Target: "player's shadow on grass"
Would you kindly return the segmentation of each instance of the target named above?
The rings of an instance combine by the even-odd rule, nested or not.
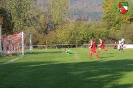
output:
[[[127,81],[131,81],[133,76],[131,75],[128,77],[130,78],[125,78],[125,75],[129,75],[125,73],[132,72],[133,72],[133,60],[131,59],[124,59],[122,60],[102,61],[81,62],[72,62],[68,63],[69,61],[66,63],[62,61],[62,62],[55,61],[51,61],[37,62],[39,61],[33,62],[18,62],[10,64],[4,67],[0,68],[1,73],[0,75],[0,79],[2,79],[1,84],[0,86],[4,88],[20,88],[24,86],[26,88],[131,88],[133,87],[133,83],[124,83]]]

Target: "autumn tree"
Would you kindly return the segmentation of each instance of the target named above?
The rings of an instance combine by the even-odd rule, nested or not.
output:
[[[2,24],[2,33],[5,34],[12,34],[13,33],[13,29],[14,23],[12,21],[12,16],[10,12],[6,9],[2,7],[0,9],[0,17]]]
[[[109,40],[114,41],[118,41],[120,36],[124,36],[128,34],[128,32],[126,32],[124,33],[126,34],[122,34],[125,32],[122,32],[123,29],[124,31],[123,27],[125,28],[125,24],[126,26],[130,25],[131,21],[132,21],[132,17],[133,3],[132,4],[131,0],[128,0],[129,5],[128,10],[128,12],[124,15],[119,12],[119,6],[118,8],[119,2],[127,2],[127,0],[104,0],[103,4],[102,5],[102,6],[104,10],[104,12],[102,20],[107,23],[106,24],[108,27],[107,28],[109,32],[108,37]],[[126,29],[131,28],[131,26],[127,28]]]
[[[103,19],[106,23],[107,21],[108,29],[112,29],[119,30],[119,29],[123,23],[126,23],[124,22],[128,23],[130,21],[127,19],[130,19],[130,13],[132,12],[129,12],[125,15],[120,14],[120,12],[118,10],[118,6],[119,2],[126,2],[126,0],[104,0],[102,7],[103,7],[104,11]],[[129,0],[130,6],[131,4],[129,11],[130,10],[132,9],[131,5],[132,6],[132,4]]]
[[[68,14],[68,4],[69,0],[57,0],[59,1],[55,0],[50,0],[50,10],[52,21],[53,21],[55,25],[61,24],[64,19],[64,17],[65,19]]]
[[[20,0],[22,1],[18,0],[6,0],[6,2],[3,2],[3,0],[2,1],[2,2],[5,8],[9,11],[12,16],[12,20],[13,18],[12,22],[14,22],[14,32],[19,32],[26,29],[26,28],[30,26],[39,27],[37,26],[41,24],[37,24],[35,23],[39,23],[38,18],[41,16],[39,15],[43,13],[42,12],[41,8],[36,6],[35,1],[37,0],[31,0],[33,1],[29,0]],[[36,29],[38,29],[37,27]],[[5,3],[7,4],[4,4]]]

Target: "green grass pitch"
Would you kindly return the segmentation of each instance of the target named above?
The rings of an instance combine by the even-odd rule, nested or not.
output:
[[[19,59],[11,63],[3,65],[2,64],[15,58],[17,57],[0,57],[0,88],[133,88],[133,49],[129,49],[122,51],[124,52],[119,52],[117,49],[109,48],[109,52],[101,51],[100,55],[100,59],[96,58],[94,54],[92,59],[89,58],[89,50],[88,48],[84,48],[82,49],[78,48],[74,49],[69,49],[74,53],[70,54],[66,54],[63,50],[64,49],[58,49],[38,50],[33,50],[33,54],[27,54]]]

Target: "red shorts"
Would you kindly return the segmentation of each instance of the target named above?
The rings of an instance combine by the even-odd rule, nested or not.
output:
[[[96,53],[96,50],[94,49],[89,50],[94,53]]]
[[[105,49],[104,46],[100,46],[101,49]]]

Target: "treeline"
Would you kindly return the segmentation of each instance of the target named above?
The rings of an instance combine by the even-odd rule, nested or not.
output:
[[[108,29],[108,24],[105,22],[93,22],[89,23],[88,21],[88,23],[81,21],[72,21],[68,24],[64,24],[63,28],[62,26],[58,27],[59,28],[54,31],[52,31],[47,35],[50,35],[45,37],[47,37],[46,39],[50,42],[54,44],[83,44],[89,43],[90,39],[92,39],[98,43],[99,43],[99,38],[102,38],[105,42],[106,43],[114,43],[115,41],[117,42],[123,35],[126,41],[126,43],[133,43],[133,24],[125,24],[121,25],[121,26],[118,30],[112,29]]]
[[[124,36],[126,43],[133,43],[133,12],[129,11],[128,15],[120,15],[114,11],[114,8],[112,8],[114,5],[115,0],[104,0],[103,4],[104,14],[101,20],[100,21],[90,22],[81,20],[83,19],[72,20],[68,18],[69,14],[69,11],[68,6],[69,0],[58,0],[58,3],[57,0],[20,0],[0,0],[1,5],[0,8],[0,17],[3,18],[2,32],[3,34],[7,34],[18,33],[22,31],[31,32],[33,37],[33,44],[45,44],[46,41],[48,41],[48,44],[80,44],[89,43],[90,39],[92,39],[98,42],[98,39],[101,38],[107,43],[113,43],[121,38],[121,36]],[[125,1],[123,0],[118,0],[121,1]],[[47,1],[47,4],[44,2]],[[41,3],[38,2],[41,1]]]

